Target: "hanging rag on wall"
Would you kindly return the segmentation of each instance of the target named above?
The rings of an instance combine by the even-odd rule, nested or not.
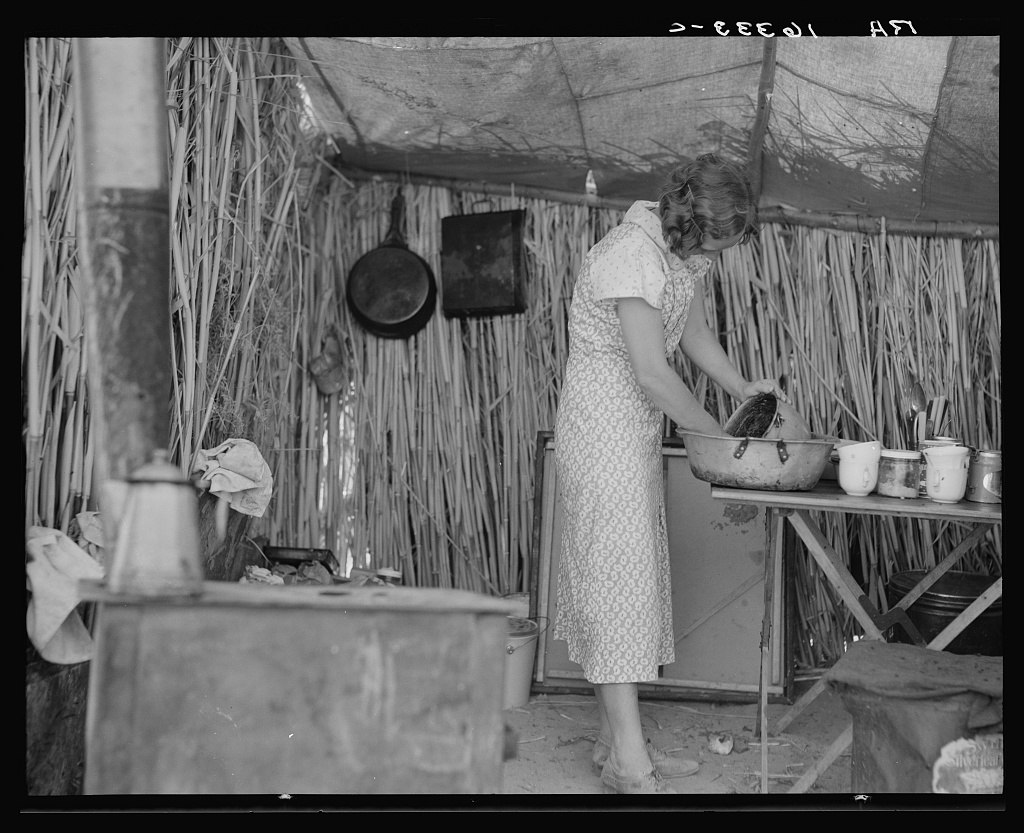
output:
[[[90,660],[93,652],[93,640],[76,609],[82,600],[78,586],[80,579],[99,580],[104,576],[104,568],[94,559],[61,531],[44,527],[34,526],[29,528],[26,539],[27,556],[26,567],[27,588],[31,593],[27,611],[27,630],[32,643],[43,659],[56,664],[73,664]]]
[[[244,439],[230,439],[214,448],[198,452],[193,474],[202,473],[198,485],[228,502],[235,511],[262,518],[272,494],[273,480],[270,468],[254,443]]]
[[[264,514],[272,493],[273,481],[271,470],[255,444],[249,440],[232,438],[212,449],[199,450],[192,472],[198,488],[207,489],[219,498],[216,516],[217,541],[224,541],[227,532],[229,507],[241,513],[259,517]]]

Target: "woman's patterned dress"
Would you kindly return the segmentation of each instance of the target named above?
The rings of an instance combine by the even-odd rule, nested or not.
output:
[[[669,551],[666,533],[662,457],[663,414],[635,382],[617,315],[617,297],[640,297],[662,311],[666,356],[672,355],[679,342],[694,293],[711,265],[707,257],[695,256],[683,261],[667,251],[655,202],[636,201],[619,224],[589,251],[575,285],[569,316],[570,350],[555,423],[555,465],[564,514],[559,565],[555,637],[567,641],[569,658],[582,666],[586,679],[593,683],[646,682],[657,678],[659,666],[674,662]]]

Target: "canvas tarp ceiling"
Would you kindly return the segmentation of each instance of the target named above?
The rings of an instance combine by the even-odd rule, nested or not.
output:
[[[332,136],[344,164],[358,169],[584,193],[588,170],[593,172],[599,197],[625,200],[653,198],[666,173],[677,163],[711,150],[751,162],[758,172],[762,206],[780,206],[805,211],[942,222],[998,223],[999,37],[971,35],[909,38],[833,37],[812,38],[530,37],[393,38],[320,37],[286,38],[322,129]]]

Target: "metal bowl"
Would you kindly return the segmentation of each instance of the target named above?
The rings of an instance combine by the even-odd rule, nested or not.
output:
[[[769,439],[746,437],[726,437],[684,431],[680,432],[684,442],[691,470],[696,478],[716,485],[774,491],[800,491],[813,489],[821,477],[835,443],[835,438],[814,437],[804,440]]]

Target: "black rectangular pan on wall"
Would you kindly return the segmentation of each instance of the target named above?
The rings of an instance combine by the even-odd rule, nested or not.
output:
[[[523,237],[525,210],[458,215],[442,218],[442,308],[447,317],[477,316],[519,313],[525,311]]]

